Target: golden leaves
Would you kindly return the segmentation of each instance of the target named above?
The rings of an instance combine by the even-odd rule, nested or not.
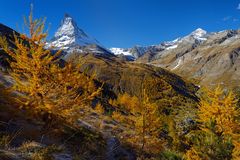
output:
[[[196,141],[190,151],[189,149],[186,154],[187,159],[198,159],[198,156],[208,157],[209,155],[214,156],[219,156],[222,154],[220,149],[224,149],[225,155],[229,157],[232,154],[233,159],[240,159],[240,126],[239,115],[240,113],[237,107],[237,103],[235,95],[230,91],[228,92],[219,87],[214,90],[210,90],[206,91],[205,97],[201,99],[199,108],[197,121],[199,122],[200,126],[200,132],[203,136],[203,139],[201,139],[201,135],[197,136],[200,140],[199,144],[205,145],[210,148],[205,148],[200,145],[199,147]],[[220,151],[219,153],[215,153],[212,151]],[[211,144],[214,148],[210,149]],[[204,153],[205,150],[208,154]],[[199,151],[199,153],[196,152]]]
[[[202,160],[199,156],[197,151],[192,147],[192,148],[187,151],[184,157],[185,157],[186,160]]]
[[[97,105],[95,107],[95,111],[100,114],[104,114],[104,110],[103,106],[99,103],[97,103]]]
[[[157,107],[158,108],[156,104],[150,102],[148,97],[145,94],[143,101],[140,101],[137,97],[131,96],[126,93],[123,94],[118,96],[117,100],[110,100],[110,104],[114,105],[116,107],[116,111],[114,111],[112,115],[113,119],[114,119],[126,127],[124,131],[127,136],[126,135],[126,140],[144,152],[155,153],[159,153],[162,149],[162,142],[159,138],[160,128],[161,130],[162,124],[160,118],[157,111]],[[131,136],[128,135],[130,134]]]
[[[213,121],[216,123],[217,132],[222,133],[226,135],[232,135],[236,132],[240,132],[239,123],[237,117],[239,116],[239,112],[236,106],[236,101],[235,97],[232,92],[231,92],[224,94],[223,89],[222,91],[219,87],[214,91],[209,91],[208,94],[208,99],[204,100],[202,100],[199,108],[198,119],[199,122],[204,124]]]
[[[9,73],[15,82],[11,89],[14,92],[18,93],[18,98],[26,105],[31,106],[30,109],[34,112],[43,111],[63,117],[71,116],[69,117],[76,117],[72,114],[77,114],[76,110],[82,107],[86,107],[86,104],[91,102],[95,97],[99,95],[101,91],[101,87],[96,87],[93,78],[88,76],[83,73],[79,72],[79,68],[70,64],[66,63],[64,67],[60,67],[58,64],[58,56],[62,53],[59,51],[53,55],[52,55],[51,51],[44,48],[46,43],[45,39],[47,35],[44,31],[45,19],[38,19],[34,20],[31,12],[27,20],[25,17],[25,24],[29,32],[29,36],[25,34],[14,35],[14,49],[10,47],[5,37],[0,37],[0,45],[6,53],[10,55],[13,59],[10,64],[12,71]]]

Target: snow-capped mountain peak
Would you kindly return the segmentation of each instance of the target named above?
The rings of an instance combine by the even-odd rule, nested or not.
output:
[[[50,46],[54,46],[57,49],[65,49],[65,50],[69,49],[69,48],[77,45],[80,46],[84,46],[88,45],[95,44],[100,46],[100,43],[95,39],[86,34],[83,30],[79,28],[77,24],[73,19],[72,17],[67,14],[65,14],[60,26],[56,32],[54,36],[54,37],[49,44]]]
[[[206,36],[207,32],[207,31],[204,30],[200,28],[199,28],[197,29],[190,34],[189,36],[192,36],[193,38],[203,40],[207,40],[203,37]]]
[[[84,38],[82,37],[88,37],[84,32],[84,31],[79,28],[76,23],[73,19],[72,17],[67,14],[65,14],[64,18],[61,23],[61,25],[58,29],[54,36],[55,38],[63,36],[76,36]]]

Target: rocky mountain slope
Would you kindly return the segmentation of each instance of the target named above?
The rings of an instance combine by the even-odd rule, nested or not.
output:
[[[155,67],[151,65],[142,64],[127,62],[118,58],[119,57],[112,56],[110,57],[106,55],[98,55],[91,53],[87,53],[83,54],[73,54],[66,59],[67,62],[75,63],[79,64],[81,61],[82,66],[82,70],[89,74],[95,74],[97,79],[102,82],[106,83],[113,92],[112,96],[120,94],[126,92],[131,95],[136,95],[134,96],[140,97],[142,93],[140,92],[145,82],[147,86],[156,85],[160,85],[156,88],[146,88],[150,90],[152,89],[152,93],[151,97],[155,99],[157,97],[153,92],[161,92],[161,86],[168,85],[172,91],[176,93],[176,95],[181,95],[187,97],[191,99],[197,100],[195,93],[198,88],[192,84],[187,82],[179,76],[176,75],[166,70],[159,67]]]
[[[125,55],[132,56],[135,61],[139,63],[145,63],[150,64],[167,69],[179,75],[189,79],[194,79],[194,81],[199,83],[199,85],[211,85],[222,84],[226,86],[234,87],[238,86],[238,79],[240,78],[239,67],[239,59],[240,41],[239,39],[240,35],[240,31],[236,30],[228,30],[217,32],[209,33],[204,30],[199,28],[187,36],[170,41],[164,42],[158,45],[147,46],[145,47],[137,46],[138,49],[134,49],[135,47],[129,49],[115,48],[109,49],[114,53],[118,55]]]
[[[207,34],[204,39],[197,40],[193,43],[193,39],[184,39],[174,48],[170,50],[166,50],[158,52],[151,52],[138,59],[137,61],[143,63],[148,63],[165,68],[182,76],[189,78],[197,79],[201,84],[207,85],[211,85],[222,84],[228,86],[238,86],[238,79],[240,78],[239,67],[240,41],[239,39],[240,35],[240,31],[229,30],[219,32]]]

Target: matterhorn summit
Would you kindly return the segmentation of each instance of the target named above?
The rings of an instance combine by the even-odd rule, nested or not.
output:
[[[99,42],[95,39],[86,34],[83,30],[79,28],[77,24],[73,19],[72,17],[67,14],[65,14],[64,18],[62,21],[60,26],[57,30],[54,36],[50,42],[49,42],[48,46],[53,46],[54,48],[55,49],[72,50],[74,47],[79,46],[96,45],[101,46]]]

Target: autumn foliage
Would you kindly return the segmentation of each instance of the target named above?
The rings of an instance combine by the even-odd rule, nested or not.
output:
[[[159,134],[161,130],[162,126],[161,120],[159,115],[158,112],[158,108],[156,104],[150,102],[148,97],[147,96],[144,90],[144,98],[141,102],[136,96],[131,96],[127,94],[126,93],[119,96],[117,100],[110,102],[115,106],[116,111],[114,112],[113,113],[112,117],[117,121],[121,123],[126,127],[124,131],[126,136],[127,141],[138,148],[143,152],[152,153],[158,153],[161,151],[162,147],[162,142],[159,138]]]
[[[40,19],[34,20],[31,11],[29,18],[25,20],[26,26],[30,33],[26,34],[14,35],[14,39],[13,43],[15,47],[11,48],[6,38],[1,36],[0,41],[0,45],[6,53],[10,55],[13,59],[10,63],[11,69],[9,73],[14,82],[10,89],[13,92],[17,94],[18,98],[17,98],[21,105],[32,110],[37,113],[41,112],[45,112],[62,117],[71,116],[72,118],[76,110],[84,106],[100,93],[101,88],[97,88],[92,77],[87,76],[79,71],[79,66],[74,66],[68,62],[63,65],[60,65],[59,58],[61,51],[53,54],[51,51],[45,48],[46,44],[46,38],[47,34],[44,29],[45,19]]]
[[[205,97],[201,100],[198,113],[198,117],[197,121],[199,122],[200,126],[199,125],[200,130],[193,133],[193,138],[192,145],[191,149],[187,151],[186,155],[187,159],[239,159],[240,155],[239,141],[240,139],[240,126],[239,115],[240,113],[237,107],[237,103],[236,98],[232,92],[224,92],[224,90],[218,87],[213,91],[207,91]]]

